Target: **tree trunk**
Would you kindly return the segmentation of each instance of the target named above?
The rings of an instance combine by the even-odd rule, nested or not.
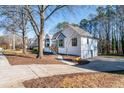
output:
[[[23,38],[22,36],[23,40],[23,53],[26,54],[27,52],[26,46],[26,42],[25,31],[23,31]]]
[[[41,33],[38,37],[38,53],[37,58],[42,58],[43,56],[43,42],[42,35]]]
[[[40,26],[40,30],[38,38],[38,53],[37,58],[40,58],[40,60],[43,56],[43,43],[44,29],[44,16],[43,9],[44,11],[44,6],[42,4],[41,11],[41,15],[40,22],[41,22]]]
[[[22,27],[23,25],[22,29],[22,33],[23,45],[23,54],[26,54],[27,53],[26,42],[26,22],[25,17],[27,17],[23,14],[24,10],[22,8]]]
[[[107,43],[107,54],[110,54],[110,20],[108,18],[108,23],[107,27],[108,25],[107,30],[107,35],[106,39]]]
[[[123,56],[124,54],[124,32],[122,32],[121,35],[121,39],[122,51]]]
[[[15,50],[15,32],[13,30],[12,41],[12,49]]]
[[[124,40],[123,38],[121,44],[122,42],[122,52],[124,56]]]

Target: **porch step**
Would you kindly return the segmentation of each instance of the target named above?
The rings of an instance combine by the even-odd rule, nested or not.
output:
[[[63,60],[63,58],[60,54],[59,56],[58,54],[57,59],[62,60]]]

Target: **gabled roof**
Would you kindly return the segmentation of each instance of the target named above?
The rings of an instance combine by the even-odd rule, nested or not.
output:
[[[44,39],[49,39],[47,38],[51,39],[52,37],[52,35],[46,34]]]
[[[52,40],[57,39],[57,37],[61,34],[62,30],[61,30],[57,32],[53,35]]]
[[[52,40],[57,39],[57,38],[62,32],[63,31],[64,31],[64,29],[69,28],[70,28],[81,36],[84,37],[94,38],[91,34],[83,29],[79,28],[81,27],[75,26],[69,24],[67,25],[66,26],[66,27],[62,30],[58,32],[53,35]],[[97,39],[96,37],[95,39]]]
[[[75,31],[80,35],[84,37],[93,37],[91,34],[83,29],[79,28],[81,27],[70,25],[67,26],[69,27]]]
[[[60,33],[57,37],[57,39],[64,39],[66,36],[62,33]]]
[[[57,32],[53,35],[52,40],[54,40],[60,38],[65,38],[65,36],[62,32],[61,34],[62,30],[58,32]]]

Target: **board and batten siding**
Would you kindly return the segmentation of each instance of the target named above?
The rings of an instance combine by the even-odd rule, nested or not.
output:
[[[93,39],[85,37],[81,37],[81,58],[89,58],[94,57],[98,55],[97,52],[97,40],[95,39]],[[89,43],[87,43],[87,38],[89,41]]]
[[[76,33],[76,32],[69,28],[68,28],[63,31],[62,32],[64,36],[65,34],[64,43],[64,47],[59,47],[58,50],[59,53],[64,54],[74,55],[81,56],[81,40],[80,35]],[[77,38],[77,46],[72,46],[72,38]]]

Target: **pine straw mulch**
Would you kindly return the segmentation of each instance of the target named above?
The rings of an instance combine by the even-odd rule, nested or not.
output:
[[[13,65],[19,65],[34,64],[64,64],[55,58],[57,58],[57,56],[55,55],[49,54],[45,54],[42,59],[38,59],[36,58],[36,54],[30,54],[30,53],[26,55],[18,54],[4,54],[7,58],[10,64]]]
[[[102,73],[80,73],[72,74],[60,75],[56,75],[48,77],[42,77],[35,79],[28,80],[23,82],[24,86],[28,88],[120,88],[120,87],[124,88],[124,76],[122,75],[113,74],[109,73],[105,73],[101,72]]]
[[[62,55],[64,60],[69,61],[76,62],[75,59],[80,56],[67,55]]]

